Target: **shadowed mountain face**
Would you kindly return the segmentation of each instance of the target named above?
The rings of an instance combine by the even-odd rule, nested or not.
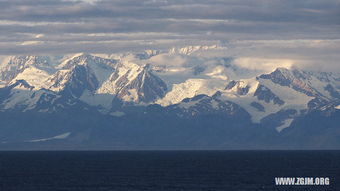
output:
[[[269,89],[266,87],[262,85],[259,85],[254,95],[255,96],[260,100],[262,100],[266,102],[267,103],[273,102],[274,104],[283,105],[284,103],[284,101],[282,100]]]
[[[96,77],[89,67],[82,65],[76,65],[71,68],[68,72],[64,73],[57,73],[57,75],[51,79],[50,79],[52,83],[52,87],[55,88],[61,87],[61,92],[64,94],[69,94],[70,96],[79,97],[83,94],[84,90],[88,90],[92,92],[94,92],[98,87],[99,86],[98,81]]]
[[[339,108],[340,75],[335,73],[315,72],[294,69],[278,68],[272,72],[260,72],[242,68],[229,61],[233,59],[223,59],[214,57],[201,59],[200,55],[195,55],[195,51],[209,51],[202,48],[189,52],[185,48],[168,52],[156,51],[124,55],[98,56],[86,54],[54,57],[29,56],[11,57],[1,64],[0,91],[0,149],[295,149],[340,149]],[[172,63],[176,59],[186,59],[186,62]]]
[[[142,102],[149,103],[154,101],[158,98],[163,98],[167,90],[167,85],[157,76],[152,73],[148,64],[144,66],[136,69],[135,71],[134,68],[125,70],[123,75],[120,75],[122,72],[120,68],[118,67],[115,73],[113,73],[110,80],[111,85],[115,87],[114,93],[115,92],[117,98],[127,101]]]

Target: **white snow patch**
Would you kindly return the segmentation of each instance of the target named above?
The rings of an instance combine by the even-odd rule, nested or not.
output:
[[[272,82],[273,81],[263,79],[259,79],[260,83],[268,88],[276,95],[281,99],[285,101],[285,106],[296,106],[301,109],[307,109],[308,107],[307,105],[309,101],[311,101],[314,97],[307,96],[307,95],[294,90],[294,89],[284,86],[279,85]]]
[[[269,115],[277,112],[283,109],[294,109],[298,111],[308,108],[307,103],[314,98],[310,97],[302,93],[296,91],[288,87],[279,85],[274,83],[269,80],[260,79],[257,81],[255,77],[251,79],[245,79],[240,81],[243,81],[243,86],[246,85],[250,86],[249,92],[247,95],[241,96],[237,95],[233,89],[228,91],[224,91],[222,95],[225,100],[229,100],[239,105],[247,111],[251,116],[253,123],[260,123],[261,119]],[[283,105],[273,104],[272,102],[268,103],[261,100],[259,100],[255,97],[253,95],[257,88],[259,83],[267,87],[276,95],[286,103]],[[255,108],[250,105],[253,102],[257,102],[261,104],[265,108],[265,112],[262,112]]]
[[[30,67],[26,69],[21,73],[18,74],[12,81],[12,83],[16,82],[18,80],[24,80],[30,85],[35,87],[35,89],[41,89],[42,87],[46,87],[46,86],[45,82],[47,78],[51,76],[49,73],[43,70],[38,69],[35,67],[34,66],[30,66]]]
[[[32,93],[31,91],[16,89],[13,90],[11,94],[9,98],[10,99],[5,100],[4,103],[4,109],[9,109],[14,108],[19,105],[26,105],[26,104],[30,105],[30,102],[33,100],[28,99],[31,97]]]
[[[61,134],[53,137],[41,139],[37,139],[28,141],[29,142],[41,142],[53,140],[57,140],[64,139],[68,138],[71,133],[70,132],[66,132],[68,133]]]
[[[110,109],[112,105],[112,101],[114,97],[113,95],[109,94],[94,94],[88,90],[85,90],[81,97],[79,99],[92,106],[101,106],[108,110]]]
[[[125,113],[120,111],[114,111],[116,112],[111,112],[110,115],[113,116],[117,117],[121,117],[125,115]]]
[[[229,101],[230,101],[239,105],[247,111],[251,116],[251,120],[255,123],[260,123],[261,119],[273,113],[275,113],[281,110],[283,108],[280,106],[275,104],[275,105],[271,103],[267,103],[263,101],[258,100],[257,98],[251,95],[245,96],[236,96],[232,94],[224,93],[223,92],[222,97],[223,99]],[[255,108],[250,105],[250,104],[255,101],[261,104],[265,108],[265,112],[262,112]]]
[[[139,97],[138,96],[137,90],[135,89],[130,89],[129,91],[128,89],[129,95],[126,95],[122,97],[122,101],[123,100],[127,102],[137,102]]]
[[[174,84],[171,91],[167,93],[165,97],[155,102],[163,106],[167,106],[172,104],[176,104],[184,100],[182,99],[195,97],[196,95],[203,94],[210,96],[211,96],[221,89],[225,86],[225,82],[218,79],[189,79],[183,83],[178,84]]]
[[[66,84],[68,80],[70,75],[71,75],[70,70],[60,70],[57,72],[52,76],[47,79],[45,85],[44,83],[45,88],[55,92],[58,92],[64,89],[65,85]],[[55,86],[55,83],[58,82],[58,86]]]
[[[181,103],[177,106],[183,109],[187,109],[192,108],[190,107],[197,105],[195,104],[199,103],[200,100],[195,100],[197,101],[183,102]]]
[[[284,129],[289,127],[291,124],[293,120],[294,119],[286,119],[281,126],[280,126],[275,129],[279,132],[280,132]]]

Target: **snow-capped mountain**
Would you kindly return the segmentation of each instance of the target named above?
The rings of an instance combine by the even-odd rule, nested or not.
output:
[[[0,79],[2,82],[9,83],[19,75],[19,78],[26,78],[33,83],[34,83],[39,80],[36,78],[47,75],[47,73],[51,73],[54,72],[53,69],[52,62],[50,58],[46,56],[14,56],[12,57],[8,57],[0,66]],[[35,73],[35,75],[31,74]]]
[[[105,81],[102,86],[98,89],[97,94],[110,94],[126,102],[136,102],[134,103],[142,102],[149,103],[154,101],[158,98],[162,98],[165,94],[167,90],[167,86],[159,77],[152,73],[149,65],[139,66],[135,64],[132,64],[118,64],[116,68],[114,73],[112,73],[108,80]]]
[[[332,113],[338,111],[340,95],[340,77],[338,73],[310,71],[306,71],[296,68],[286,68],[278,67],[271,72],[251,69],[235,63],[234,59],[220,54],[228,48],[217,46],[189,46],[168,51],[148,50],[143,53],[134,53],[111,55],[80,54],[59,56],[12,56],[4,60],[0,67],[0,112],[14,111],[19,112],[57,113],[69,111],[89,111],[118,120],[128,120],[128,116],[142,120],[149,117],[163,115],[170,119],[175,118],[179,121],[218,116],[235,126],[238,119],[253,125],[271,129],[283,133],[297,121],[315,111],[328,111]]]
[[[223,48],[218,46],[191,46],[183,48],[172,49],[168,52],[154,51],[146,51],[145,56],[138,61],[132,62],[130,60],[105,58],[84,53],[61,57],[59,64],[51,63],[52,58],[46,57],[28,56],[11,57],[1,65],[2,82],[8,84],[14,84],[21,80],[30,87],[30,91],[48,90],[58,95],[69,96],[80,99],[87,104],[105,107],[109,111],[112,106],[111,102],[115,99],[130,103],[159,104],[163,106],[167,106],[181,103],[185,98],[192,98],[201,94],[212,97],[217,92],[221,93],[222,100],[229,101],[239,105],[250,114],[254,122],[259,123],[264,117],[288,108],[300,111],[307,109],[316,104],[327,103],[332,100],[339,98],[339,77],[332,73],[318,72],[308,72],[295,69],[278,68],[269,74],[262,74],[246,79],[233,79],[234,76],[239,76],[240,71],[245,70],[226,62],[226,59],[215,58],[211,59],[202,59],[197,56],[179,61],[183,63],[168,64],[165,68],[157,60],[153,63],[155,57],[172,60],[175,56],[175,60],[183,54],[187,56],[196,51],[209,51]],[[190,63],[194,61],[198,63]]]
[[[94,73],[91,69],[91,68],[86,65],[76,65],[67,70],[61,70],[57,72],[46,80],[46,84],[48,84],[46,88],[55,92],[61,92],[69,94],[75,97],[79,97],[83,94],[84,90],[88,90],[92,92],[93,92],[98,88],[99,84],[99,83]]]

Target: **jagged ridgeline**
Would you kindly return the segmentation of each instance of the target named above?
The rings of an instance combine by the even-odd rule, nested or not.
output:
[[[161,149],[257,149],[261,148],[276,149],[280,148],[291,149],[306,148],[313,149],[324,148],[331,149],[340,149],[340,118],[339,113],[340,105],[340,74],[335,72],[308,71],[292,67],[279,67],[256,69],[247,68],[234,62],[234,58],[226,56],[227,48],[219,46],[190,46],[182,48],[174,48],[168,51],[150,50],[139,53],[127,53],[106,55],[88,54],[83,53],[79,54],[56,56],[10,56],[4,59],[0,67],[0,149]]]

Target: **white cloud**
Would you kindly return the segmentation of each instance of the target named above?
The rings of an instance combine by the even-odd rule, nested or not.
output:
[[[270,72],[274,70],[279,67],[288,68],[290,68],[295,64],[294,60],[286,59],[270,59],[260,58],[242,57],[234,60],[234,64],[243,68],[254,70],[264,71],[266,72]]]
[[[28,45],[33,45],[42,44],[42,42],[40,41],[25,41],[20,44],[21,45],[25,46]]]
[[[92,4],[94,4],[100,1],[101,0],[62,0],[66,2],[68,1],[69,2],[82,2]]]
[[[39,34],[35,35],[35,38],[41,38],[45,36],[44,34]]]
[[[146,49],[165,49],[177,46],[204,44],[214,44],[220,42],[228,42],[229,50],[225,55],[246,58],[272,60],[293,60],[295,65],[306,65],[306,63],[324,63],[321,65],[337,66],[340,59],[338,55],[339,50],[340,28],[339,0],[320,1],[316,0],[277,1],[267,0],[245,0],[241,1],[233,0],[226,1],[216,0],[148,0],[144,1],[136,0],[117,0],[113,1],[105,0],[61,0],[47,1],[25,0],[16,0],[14,1],[0,1],[0,6],[4,8],[0,13],[0,55],[13,54],[57,54],[79,52],[109,53],[123,51],[130,51]],[[245,64],[245,60],[240,60]]]

